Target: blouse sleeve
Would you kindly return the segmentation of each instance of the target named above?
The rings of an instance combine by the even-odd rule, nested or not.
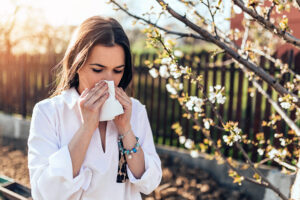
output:
[[[132,173],[127,164],[127,170],[129,181],[138,187],[139,191],[147,195],[154,191],[155,188],[160,184],[162,176],[161,162],[155,148],[152,132],[147,113],[145,106],[144,104],[141,112],[140,113],[140,117],[137,119],[142,120],[138,123],[142,125],[137,129],[142,133],[140,140],[139,138],[139,142],[142,148],[144,153],[145,165],[145,171],[143,175],[142,175],[140,179],[136,179]]]
[[[28,164],[30,179],[32,197],[36,200],[68,199],[72,196],[72,199],[81,194],[82,189],[86,191],[91,181],[92,173],[90,169],[81,167],[79,174],[73,178],[73,174],[72,163],[69,150],[67,145],[60,147],[59,139],[56,133],[55,128],[54,117],[49,117],[51,115],[49,111],[45,112],[39,104],[34,105],[28,141]]]

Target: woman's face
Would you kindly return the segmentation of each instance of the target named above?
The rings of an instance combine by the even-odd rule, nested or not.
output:
[[[80,94],[86,88],[90,89],[94,87],[96,83],[102,80],[109,80],[114,81],[114,85],[117,87],[124,73],[125,67],[125,54],[123,48],[119,45],[115,45],[110,47],[99,45],[95,45],[91,50],[90,54],[87,59],[86,63],[78,70],[79,82],[78,90]]]

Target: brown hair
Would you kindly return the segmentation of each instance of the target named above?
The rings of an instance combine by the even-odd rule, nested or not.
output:
[[[57,78],[58,78],[58,84],[55,89],[51,97],[58,95],[64,90],[68,89],[74,86],[78,88],[79,81],[77,71],[83,66],[86,61],[91,50],[95,45],[99,44],[107,46],[113,46],[117,44],[123,47],[125,55],[125,68],[124,73],[118,86],[123,88],[125,90],[131,81],[133,71],[129,40],[122,27],[115,19],[111,18],[105,18],[98,16],[94,16],[85,20],[76,30],[69,44],[64,57],[56,67],[59,71]]]

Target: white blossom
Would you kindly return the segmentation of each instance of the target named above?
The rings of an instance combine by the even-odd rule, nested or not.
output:
[[[269,152],[268,153],[269,158],[273,159],[275,156],[279,154],[279,151],[276,149],[274,148]]]
[[[191,157],[195,158],[199,157],[199,153],[198,150],[191,150],[190,154],[191,156]]]
[[[225,135],[223,137],[224,142],[226,143],[230,146],[234,145],[232,144],[234,143],[230,140],[229,136]]]
[[[158,75],[158,71],[154,68],[150,69],[152,70],[149,70],[150,75],[154,78],[157,78],[159,74]]]
[[[178,94],[177,93],[176,89],[169,84],[166,84],[166,88],[168,92],[174,95]]]
[[[233,137],[233,141],[236,142],[240,141],[241,140],[241,136],[239,135],[234,135]]]
[[[188,109],[188,110],[192,111],[193,109],[194,104],[191,100],[186,102],[186,106]]]
[[[217,90],[221,90],[222,86],[221,88],[221,85],[216,85],[214,88]]]
[[[233,5],[233,9],[235,14],[241,14],[242,12],[241,8],[238,6],[237,5]]]
[[[182,90],[183,88],[183,84],[181,82],[178,87],[179,90]]]
[[[170,65],[172,60],[170,57],[165,57],[167,58],[162,58],[161,60],[161,64],[164,65]]]
[[[215,103],[216,94],[212,92],[209,94],[209,101],[212,101],[210,102]]]
[[[165,65],[161,65],[163,66],[160,66],[159,72],[160,76],[164,78],[168,78],[170,75],[168,71],[168,67]]]
[[[222,85],[216,85],[215,87],[211,86],[209,88],[209,100],[213,103],[224,104],[226,99],[226,97],[222,95],[221,91],[224,89],[220,86]]]
[[[178,67],[181,69],[181,73],[183,74],[187,74],[188,72],[188,66],[183,67],[183,66]]]
[[[283,107],[281,108],[288,109],[291,107],[291,104],[288,102],[283,102],[279,104]]]
[[[195,96],[190,96],[190,98],[186,103],[185,105],[187,106],[188,110],[192,111],[193,109],[196,112],[201,112],[202,108],[201,107],[203,104],[203,99],[199,98]]]
[[[202,110],[202,105],[204,104],[203,99],[199,98],[197,98],[196,100],[195,98],[194,105],[195,103],[194,110],[196,112],[201,112]]]
[[[185,148],[190,149],[193,147],[193,143],[194,143],[191,139],[187,139],[185,142]]]
[[[170,71],[176,71],[177,69],[177,65],[175,64],[171,64],[169,67]]]
[[[184,136],[180,136],[179,139],[180,144],[184,144],[186,140],[186,137]]]
[[[280,154],[281,157],[285,157],[287,154],[287,152],[285,148]]]
[[[279,139],[281,146],[286,146],[286,141],[282,138]]]
[[[182,51],[178,50],[175,50],[174,53],[175,56],[178,57],[182,57],[183,55]]]
[[[298,102],[298,99],[296,97],[294,97],[292,98],[293,102],[296,102],[294,103]]]
[[[207,129],[211,128],[210,127],[210,123],[207,121],[204,122],[204,127]]]
[[[178,69],[176,64],[172,64],[169,66],[170,72],[170,73],[175,79],[179,78],[182,74],[180,70]]]
[[[197,112],[202,112],[202,110],[201,106],[199,106],[195,105],[194,107],[194,111]]]
[[[233,130],[235,134],[240,134],[241,130],[241,129],[237,127],[236,126]]]
[[[216,96],[217,103],[220,104],[224,104],[226,99],[227,98],[220,93],[219,92]]]
[[[257,151],[260,156],[262,156],[264,154],[264,150],[261,148],[260,147]]]
[[[210,119],[205,119],[207,118],[203,119],[203,121],[205,129],[210,129],[210,123],[213,121]]]

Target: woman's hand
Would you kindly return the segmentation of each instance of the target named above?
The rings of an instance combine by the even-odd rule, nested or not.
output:
[[[115,88],[115,95],[116,99],[120,102],[123,107],[124,111],[124,113],[115,117],[115,119],[113,120],[118,130],[119,135],[120,134],[123,134],[130,130],[131,128],[130,122],[132,110],[132,104],[131,100],[127,95],[122,88],[116,87]]]
[[[98,126],[99,122],[100,110],[103,104],[109,96],[107,83],[104,81],[100,81],[91,89],[86,89],[82,92],[78,101],[78,102],[80,109],[81,118],[84,129],[89,131],[93,133],[96,129]]]

